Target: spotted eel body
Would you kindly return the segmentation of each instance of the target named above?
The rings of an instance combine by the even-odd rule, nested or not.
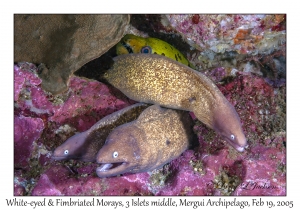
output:
[[[154,104],[169,108],[178,109],[194,112],[195,116],[201,121],[221,135],[227,142],[240,152],[244,151],[247,142],[243,132],[239,116],[232,105],[228,101],[213,82],[203,74],[192,69],[187,66],[164,56],[152,54],[128,54],[115,57],[113,66],[104,75],[105,80],[123,92],[129,98],[137,101]]]
[[[114,129],[108,136],[105,144],[100,150],[96,158],[97,162],[101,164],[96,170],[97,175],[100,177],[107,177],[114,176],[125,173],[136,173],[150,171],[160,167],[176,158],[184,151],[188,148],[192,141],[197,139],[193,131],[193,121],[187,111],[175,110],[162,108],[157,105],[152,105],[142,112],[138,119],[129,123],[120,126]]]

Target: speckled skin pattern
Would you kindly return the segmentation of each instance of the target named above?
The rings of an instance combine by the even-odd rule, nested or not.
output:
[[[165,107],[190,111],[192,111],[198,119],[217,132],[237,150],[242,152],[247,143],[245,136],[243,132],[239,117],[234,108],[227,100],[214,83],[204,75],[182,64],[164,56],[159,55],[139,54],[127,54],[114,58],[114,64],[112,68],[105,73],[104,78],[111,84],[120,90],[130,98],[141,102],[157,104]]]
[[[52,156],[53,159],[58,160],[77,159],[83,161],[95,161],[96,155],[97,153],[104,144],[107,137],[112,130],[118,126],[132,121],[136,119],[144,109],[146,109],[149,105],[142,103],[137,103],[113,113],[103,118],[94,125],[88,130],[84,132],[75,135],[66,140],[63,144],[56,148]]]
[[[193,121],[187,112],[179,110],[167,109],[162,108],[157,105],[154,105],[147,108],[136,120],[118,127],[110,133],[105,144],[100,150],[96,158],[97,162],[103,164],[97,168],[96,172],[99,177],[107,177],[125,173],[136,173],[148,171],[158,168],[176,158],[184,152],[196,137],[193,131]]]

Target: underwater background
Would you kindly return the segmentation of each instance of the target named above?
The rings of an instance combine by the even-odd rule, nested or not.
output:
[[[286,195],[286,14],[232,15],[209,15],[199,14],[173,15],[169,14],[141,15],[14,15],[14,155],[14,195],[197,195]],[[239,153],[223,141],[221,137],[194,117],[194,131],[198,138],[199,145],[187,150],[179,157],[167,164],[163,168],[143,173],[129,174],[107,178],[99,178],[95,171],[97,163],[75,160],[55,161],[51,158],[53,150],[76,133],[85,131],[104,117],[136,102],[129,99],[118,90],[101,80],[101,73],[110,67],[112,58],[117,56],[116,46],[126,34],[131,34],[145,39],[149,37],[159,39],[171,45],[186,57],[191,67],[210,78],[234,107],[240,117],[244,132],[248,141],[248,147],[243,153]],[[158,41],[147,45],[151,49],[158,49],[158,54],[177,54],[173,50],[162,51],[167,46]],[[140,43],[142,39],[137,39],[136,44]]]

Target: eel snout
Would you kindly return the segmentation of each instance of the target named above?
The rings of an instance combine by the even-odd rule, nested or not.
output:
[[[247,141],[245,137],[241,139],[241,137],[238,142],[233,141],[232,139],[229,139],[226,137],[223,138],[234,148],[239,152],[243,152],[245,149],[246,148],[248,147]]]
[[[102,178],[110,176],[114,176],[119,174],[127,169],[129,164],[126,162],[116,162],[114,163],[102,163],[98,168],[97,166],[96,172],[98,176]]]

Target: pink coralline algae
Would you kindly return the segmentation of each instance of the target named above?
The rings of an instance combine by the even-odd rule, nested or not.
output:
[[[68,123],[75,127],[80,131],[85,130],[96,122],[102,117],[124,107],[133,102],[129,101],[123,101],[112,96],[106,85],[95,81],[90,81],[86,79],[81,79],[78,77],[72,77],[69,84],[70,86],[69,90],[63,94],[53,96],[52,94],[44,92],[40,85],[41,81],[35,73],[30,73],[29,64],[21,64],[21,68],[15,65],[15,85],[16,89],[15,96],[15,111],[19,114],[34,116],[43,116],[42,119],[49,118],[49,121],[62,125]],[[38,71],[35,68],[33,72]]]
[[[200,14],[178,15],[171,15],[165,15],[169,21],[172,28],[182,36],[184,40],[192,46],[201,51],[212,51],[215,53],[223,53],[226,51],[236,51],[241,54],[254,54],[261,53],[268,54],[284,44],[286,40],[285,35],[285,15],[282,14],[278,15],[240,15],[236,14],[232,15],[206,15]]]
[[[59,95],[53,96],[52,94],[44,92],[41,86],[41,80],[37,75],[37,69],[35,65],[28,63],[20,63],[14,66],[14,85],[15,89],[14,98],[14,149],[15,171],[16,183],[19,177],[23,177],[22,185],[18,185],[16,194],[27,194],[31,189],[26,185],[31,185],[29,180],[38,178],[51,161],[51,151],[65,140],[76,132],[80,132],[86,130],[103,117],[127,106],[135,102],[126,99],[122,100],[115,97],[111,92],[115,94],[120,94],[115,90],[111,90],[105,85],[99,82],[77,77],[71,77],[68,91]],[[26,192],[22,187],[25,186]]]
[[[76,174],[68,168],[61,165],[56,165],[58,166],[53,166],[42,174],[38,182],[32,192],[32,195],[87,195],[91,196],[100,195],[151,195],[147,187],[147,181],[149,176],[147,173],[139,174],[131,174],[127,176],[119,177],[115,177],[108,179],[101,179],[92,173],[92,175],[82,174],[80,173]],[[90,169],[96,169],[95,165]]]
[[[267,195],[286,195],[286,152],[285,143],[286,139],[285,130],[285,87],[275,89],[265,82],[263,78],[249,74],[239,74],[230,82],[224,85],[219,85],[220,89],[230,102],[234,104],[241,118],[245,132],[249,145],[248,149],[243,153],[237,153],[227,145],[223,143],[220,137],[201,123],[196,122],[194,129],[199,137],[199,147],[187,151],[179,158],[170,163],[168,179],[164,187],[158,188],[155,195]],[[219,69],[211,72],[217,72],[223,69]],[[213,75],[207,75],[213,77]]]
[[[33,149],[33,142],[37,140],[41,135],[42,132],[44,128],[44,124],[42,120],[39,118],[34,118],[21,116],[17,117],[15,116],[14,120],[15,124],[14,129],[14,148],[15,152],[14,157],[15,165],[21,167],[26,167],[28,163],[28,159]]]
[[[52,151],[74,133],[86,130],[103,117],[122,108],[134,103],[111,88],[97,81],[72,76],[70,82],[68,91],[57,96],[45,92],[40,88],[41,83],[35,72],[35,65],[23,63],[14,66],[15,76],[15,148],[14,195],[148,195],[286,195],[286,160],[285,85],[273,86],[266,82],[264,78],[248,73],[238,73],[224,81],[223,78],[227,75],[226,69],[221,67],[205,72],[218,86],[227,99],[234,105],[241,119],[249,145],[245,152],[239,153],[224,142],[220,136],[200,122],[195,119],[194,131],[198,136],[199,145],[186,151],[178,158],[161,168],[146,173],[130,174],[107,178],[99,178],[94,170],[99,166],[95,163],[83,162],[75,160],[63,161],[54,161],[50,158]]]

